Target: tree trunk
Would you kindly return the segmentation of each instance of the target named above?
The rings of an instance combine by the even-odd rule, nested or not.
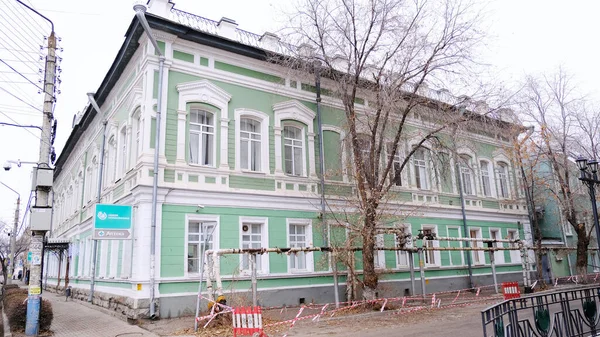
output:
[[[583,276],[587,274],[588,258],[587,250],[589,245],[589,238],[587,235],[585,226],[583,224],[579,224],[576,229],[576,232],[578,236],[577,245],[577,252],[576,267],[577,275]]]
[[[363,240],[363,298],[367,300],[375,299],[376,292],[378,281],[378,276],[375,271],[374,259],[375,247],[375,227],[376,223],[375,214],[375,209],[367,208],[365,216],[363,232],[362,238]]]

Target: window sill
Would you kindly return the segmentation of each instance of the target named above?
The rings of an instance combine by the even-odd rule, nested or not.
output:
[[[262,171],[260,171],[244,170],[243,169],[239,171],[239,172],[244,174],[260,176],[265,176],[269,173]]]
[[[305,274],[314,273],[314,271],[310,270],[288,270],[288,273],[292,275],[301,275]]]
[[[217,168],[216,166],[212,166],[199,164],[189,163],[188,161],[188,164],[189,166],[203,168],[209,169],[213,170],[212,169],[216,170]]]

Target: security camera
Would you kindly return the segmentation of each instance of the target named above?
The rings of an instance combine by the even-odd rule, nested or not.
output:
[[[5,162],[3,166],[3,167],[5,171],[9,171],[10,170],[12,166],[10,162]]]

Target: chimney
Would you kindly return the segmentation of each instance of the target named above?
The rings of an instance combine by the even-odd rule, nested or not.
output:
[[[225,17],[223,17],[218,23],[218,35],[225,38],[232,40],[236,40],[236,30],[238,25],[235,20],[230,19]]]
[[[268,32],[266,32],[261,36],[260,41],[263,48],[271,51],[278,52],[280,48],[280,38],[275,34]]]
[[[164,18],[169,18],[170,16],[171,10],[174,6],[174,3],[171,2],[171,0],[149,0],[147,4],[148,10],[147,8],[148,13],[150,13],[158,16]]]

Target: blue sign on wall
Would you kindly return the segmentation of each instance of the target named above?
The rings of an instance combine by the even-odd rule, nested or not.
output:
[[[100,204],[95,204],[94,221],[94,228],[93,239],[129,239],[131,234],[132,220],[132,206],[128,205]]]

